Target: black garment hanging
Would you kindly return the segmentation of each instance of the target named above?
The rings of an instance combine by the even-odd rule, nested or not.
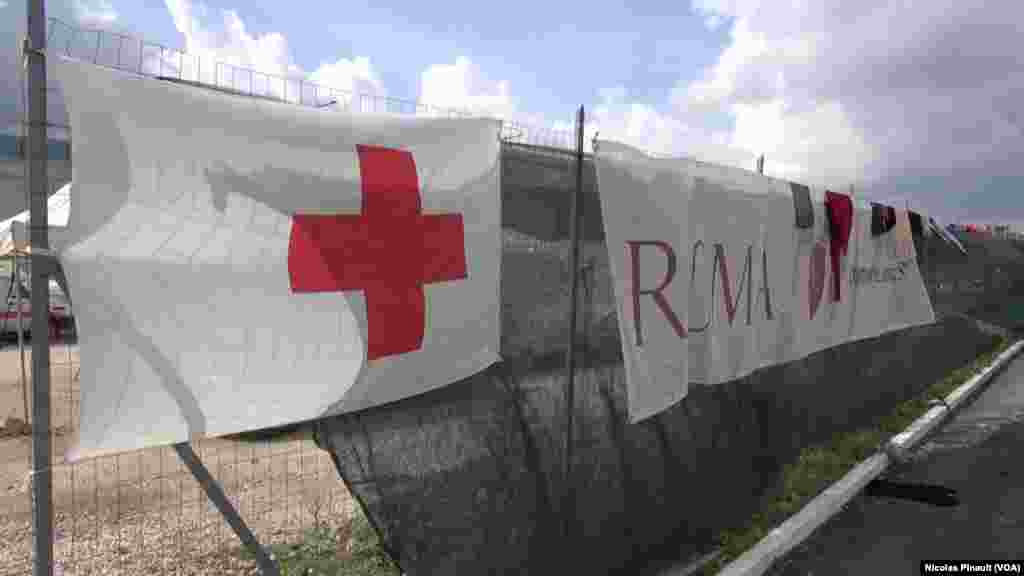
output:
[[[796,226],[799,228],[812,228],[814,220],[813,206],[811,201],[809,188],[807,186],[795,183],[790,183],[793,199],[795,212]]]
[[[872,212],[871,229],[871,233],[873,237],[882,235],[888,232],[894,228],[896,223],[895,208],[874,203],[871,203]]]
[[[924,230],[923,221],[921,215],[912,211],[908,211],[908,216],[910,223],[912,235],[915,237],[920,238],[924,236]]]

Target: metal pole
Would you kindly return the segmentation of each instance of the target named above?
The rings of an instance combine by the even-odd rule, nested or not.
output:
[[[209,499],[217,508],[248,550],[255,555],[257,563],[263,576],[280,576],[278,566],[262,547],[228,499],[219,485],[188,443],[177,443],[174,447],[179,457],[188,468],[204,490]]]
[[[764,160],[765,158],[763,154],[758,158],[757,163],[757,169],[758,173],[763,175],[764,171]]]
[[[34,576],[52,576],[53,564],[53,534],[50,419],[50,367],[48,321],[49,288],[45,266],[31,265],[31,298],[33,413],[32,428],[33,462],[33,506]],[[29,178],[30,244],[33,254],[48,250],[47,190],[47,159],[48,150],[46,102],[47,98],[46,67],[45,63],[46,25],[44,0],[29,0],[27,4],[28,36],[24,52],[28,63],[28,142],[26,159]]]
[[[17,251],[17,243],[15,242],[13,285],[16,296],[16,302],[17,310],[16,314],[21,374],[21,382],[24,410],[24,418],[27,425],[32,422],[29,411],[28,390],[28,380],[26,370],[23,324],[24,324],[22,309],[23,303],[21,277],[20,267],[19,266],[20,256]]]
[[[575,515],[575,494],[571,476],[573,455],[574,407],[574,384],[576,337],[576,320],[579,273],[578,267],[579,249],[579,230],[580,200],[582,193],[584,108],[581,106],[578,112],[577,123],[577,150],[576,156],[577,172],[575,192],[570,203],[570,286],[569,327],[566,369],[566,428],[565,432],[564,473],[565,496],[563,510],[563,537],[568,539],[570,535],[570,521]]]

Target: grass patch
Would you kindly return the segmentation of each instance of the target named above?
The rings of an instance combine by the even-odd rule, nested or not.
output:
[[[719,535],[718,542],[722,553],[703,567],[700,574],[708,576],[718,573],[722,568],[754,546],[779,524],[798,512],[811,500],[865,459],[873,455],[885,441],[904,430],[915,420],[929,410],[929,403],[935,398],[944,398],[991,362],[1012,344],[1006,337],[993,336],[993,350],[982,355],[969,364],[958,369],[934,384],[921,394],[900,404],[888,415],[880,419],[871,427],[866,427],[834,438],[828,442],[804,448],[796,461],[784,467],[780,486],[767,498],[760,511],[753,515],[746,526],[724,532]]]
[[[356,517],[339,527],[323,525],[307,530],[298,544],[277,544],[268,546],[279,565],[281,576],[400,576],[401,572],[384,550],[376,533],[362,512],[357,508]],[[252,555],[243,549],[242,556],[252,561]]]

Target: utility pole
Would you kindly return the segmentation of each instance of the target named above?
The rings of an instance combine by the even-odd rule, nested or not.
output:
[[[27,110],[28,116],[26,155],[30,217],[31,279],[32,385],[33,392],[32,411],[32,467],[34,576],[53,576],[53,531],[50,419],[49,290],[46,266],[37,261],[47,253],[48,245],[47,197],[48,187],[47,159],[48,149],[47,118],[46,110],[47,92],[45,50],[46,31],[45,0],[27,0],[27,37],[22,51],[28,70]]]

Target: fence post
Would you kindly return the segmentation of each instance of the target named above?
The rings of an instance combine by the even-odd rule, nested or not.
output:
[[[276,562],[260,544],[225,494],[220,486],[191,447],[188,442],[174,444],[174,448],[180,458],[200,485],[209,499],[215,506],[245,546],[255,557],[262,576],[280,576],[280,571]]]
[[[584,109],[581,105],[577,115],[576,186],[570,205],[570,263],[569,329],[566,368],[566,420],[563,482],[565,486],[565,493],[562,517],[563,521],[562,532],[564,538],[569,539],[571,517],[575,517],[575,493],[571,477],[573,454],[574,408],[574,384],[576,337],[576,319],[579,276],[578,264],[579,252],[579,230],[580,202],[582,190]]]
[[[24,348],[23,311],[24,300],[22,290],[20,263],[20,257],[17,247],[17,241],[15,237],[15,250],[13,256],[13,274],[11,288],[16,297],[17,307],[16,316],[21,378],[21,383],[23,402],[23,414],[26,425],[32,423],[28,397],[28,379],[26,371],[25,352]]]
[[[49,346],[49,288],[45,266],[33,265],[31,271],[32,383],[33,393],[32,412],[32,465],[34,576],[52,576],[53,564],[53,531],[50,422],[50,369]],[[46,67],[45,63],[46,27],[44,0],[28,0],[27,5],[27,41],[24,47],[24,55],[28,63],[28,143],[26,155],[30,217],[30,245],[33,253],[42,252],[48,248],[47,195],[48,187],[47,177],[48,143],[46,105]]]

